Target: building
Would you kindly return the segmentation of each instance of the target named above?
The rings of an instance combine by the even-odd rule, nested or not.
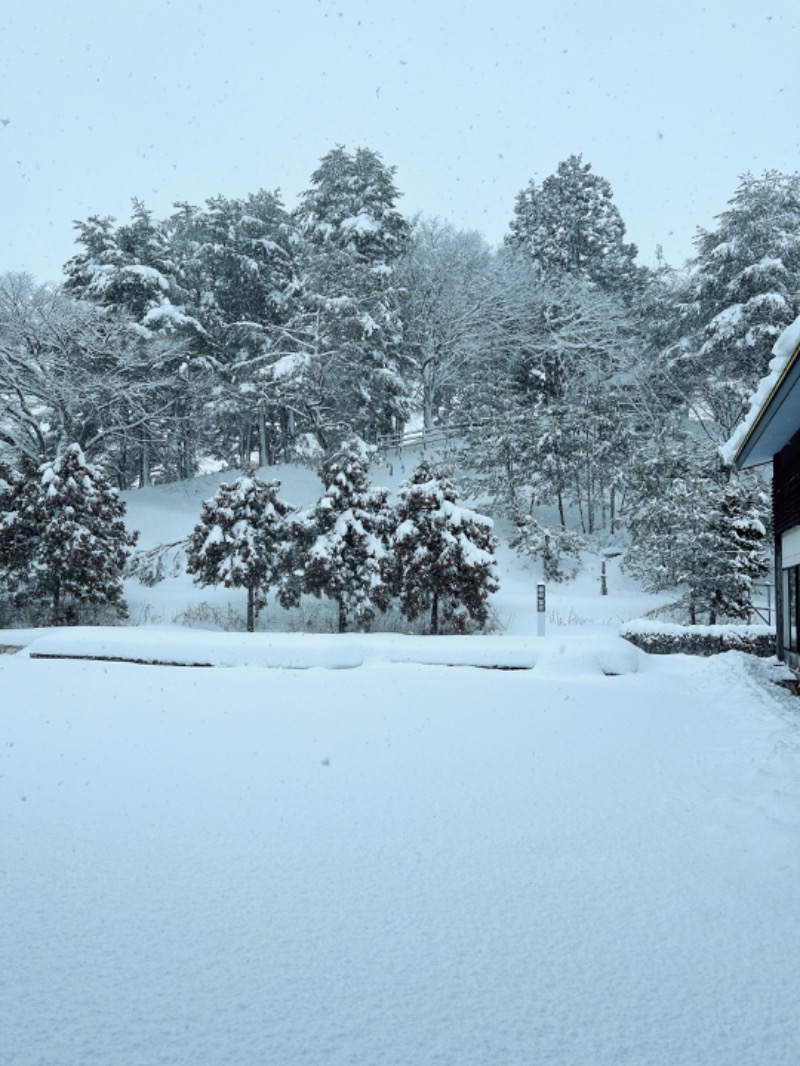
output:
[[[723,457],[739,470],[772,462],[778,656],[795,670],[800,670],[800,318],[781,335],[775,346],[769,374],[764,378],[754,396],[748,417],[722,451]]]

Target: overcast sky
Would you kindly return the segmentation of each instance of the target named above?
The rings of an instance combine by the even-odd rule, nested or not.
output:
[[[492,0],[482,3],[447,0],[136,0],[2,0],[0,18],[0,270],[28,270],[40,280],[55,280],[74,249],[73,220],[97,214],[127,219],[134,195],[163,218],[178,200],[201,203],[211,195],[237,196],[278,187],[291,208],[323,155],[336,144],[374,149],[395,169],[404,213],[438,216],[499,243],[508,227],[516,194],[533,178],[540,182],[571,154],[580,154],[611,184],[630,239],[638,245],[642,262],[653,263],[657,244],[675,266],[691,255],[697,226],[711,227],[746,171],[797,171],[800,140],[800,80],[797,76],[800,6],[797,0],[714,0],[703,5],[695,0]]]

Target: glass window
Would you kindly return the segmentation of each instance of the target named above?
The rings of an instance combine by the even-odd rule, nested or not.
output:
[[[798,652],[798,631],[799,627],[798,611],[800,607],[800,598],[798,594],[798,577],[800,573],[800,567],[790,567],[785,572],[785,584],[784,588],[786,605],[785,612],[785,634],[786,650],[796,653]]]

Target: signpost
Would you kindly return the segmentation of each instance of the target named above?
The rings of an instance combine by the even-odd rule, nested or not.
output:
[[[545,633],[546,592],[546,585],[541,582],[537,584],[537,614],[538,636],[543,637]]]

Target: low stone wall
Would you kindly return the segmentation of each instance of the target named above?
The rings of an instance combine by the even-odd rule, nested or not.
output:
[[[774,627],[763,625],[745,625],[685,626],[641,620],[633,620],[620,628],[621,636],[649,654],[668,654],[681,653],[702,656],[708,656],[728,651],[735,650],[761,657],[770,657],[776,655],[776,636]]]

